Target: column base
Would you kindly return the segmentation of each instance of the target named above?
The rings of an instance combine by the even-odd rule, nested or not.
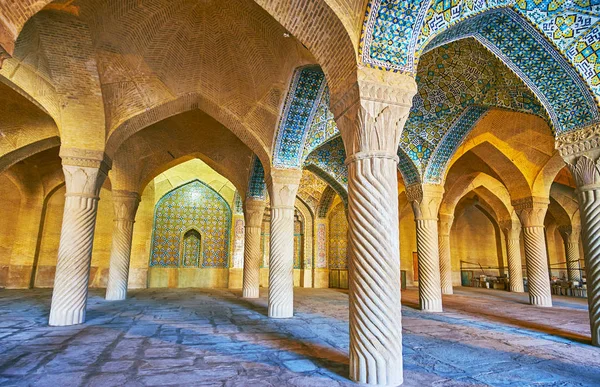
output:
[[[121,301],[126,299],[127,293],[126,291],[118,290],[112,290],[112,291],[107,289],[105,299],[109,301]]]
[[[51,310],[49,321],[49,326],[65,326],[76,325],[81,324],[85,322],[85,309],[82,310],[60,311]]]
[[[396,359],[384,359],[375,357],[371,358],[367,358],[351,353],[350,356],[350,379],[358,383],[380,386],[400,386],[403,382],[403,363],[402,358]]]
[[[268,308],[268,317],[271,318],[276,318],[280,319],[287,318],[292,318],[293,316],[293,305],[288,306],[286,305],[274,305],[270,304]]]
[[[245,298],[254,299],[259,298],[259,290],[258,288],[255,288],[251,289],[243,289],[242,297]]]
[[[422,311],[427,312],[439,313],[443,312],[442,301],[443,300],[421,300],[420,305],[421,312]]]
[[[530,294],[530,304],[535,306],[542,307],[552,307],[552,301],[551,297],[539,297],[531,296]]]
[[[442,294],[447,295],[453,295],[453,287],[451,286],[447,286],[449,287],[442,287],[441,292],[442,290]]]

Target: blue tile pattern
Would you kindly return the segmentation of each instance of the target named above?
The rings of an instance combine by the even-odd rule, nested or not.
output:
[[[254,156],[252,162],[250,171],[249,184],[248,188],[247,197],[263,199],[267,198],[266,197],[266,186],[264,178],[264,169],[260,161],[257,156]]]
[[[444,136],[434,151],[429,163],[426,169],[423,181],[426,183],[441,183],[444,176],[447,164],[454,154],[456,150],[462,143],[466,136],[475,125],[489,109],[482,106],[470,106],[458,117]]]
[[[346,157],[343,142],[341,136],[338,136],[318,148],[309,155],[303,165],[314,165],[331,177],[347,191],[348,183],[348,171],[344,161]]]
[[[304,145],[302,159],[304,159],[315,149],[340,133],[335,122],[334,117],[329,108],[330,102],[330,96],[328,87],[325,87],[317,101],[317,108],[310,124]]]
[[[325,77],[319,66],[309,66],[297,69],[293,76],[280,121],[274,149],[273,165],[278,168],[300,168],[304,145],[308,129],[319,105],[316,101],[323,95],[326,84]]]
[[[243,215],[243,205],[242,200],[240,196],[238,191],[236,189],[234,196],[234,214],[237,215]]]
[[[194,230],[200,234],[202,249],[202,267],[217,268],[228,268],[228,262],[231,224],[232,216],[231,210],[224,198],[206,184],[197,179],[174,189],[163,196],[157,203],[155,209],[151,251],[149,266],[180,267],[184,266],[182,255],[184,249],[182,244],[184,237],[190,230]],[[187,264],[194,265],[189,260]]]
[[[423,56],[416,79],[418,87],[418,93],[413,100],[413,106],[401,138],[400,148],[406,155],[400,154],[400,169],[407,184],[423,181],[427,168],[442,169],[447,164],[443,157],[451,157],[450,149],[454,146],[458,146],[463,137],[455,137],[451,129],[468,108],[474,106],[497,107],[540,116],[546,118],[545,111],[540,102],[526,85],[512,72],[502,65],[501,61],[473,39],[464,39],[439,46]],[[452,141],[460,141],[454,144],[447,144]],[[430,161],[435,153],[435,161]]]
[[[571,114],[562,112],[561,108],[569,103],[574,95],[580,96],[578,102],[568,111],[579,110],[571,115],[598,120],[597,104],[600,99],[600,4],[595,0],[434,0],[430,1],[414,0],[371,0],[368,6],[362,33],[360,51],[362,62],[370,66],[396,71],[415,73],[422,53],[430,49],[433,42],[440,41],[440,35],[449,29],[470,30],[467,35],[453,33],[453,39],[474,35],[485,44],[480,38],[487,35],[490,42],[489,48],[503,60],[508,59],[507,65],[521,76],[525,74],[528,82],[548,110],[558,133],[571,130],[590,122],[559,116]],[[511,21],[498,19],[498,14],[507,16]],[[561,99],[569,102],[560,105]],[[556,77],[564,81],[556,83]]]
[[[508,9],[499,9],[470,19],[438,36],[430,42],[428,48],[433,48],[451,41],[468,37],[473,37],[483,44],[499,58],[533,90],[546,109],[557,135],[600,120],[598,109],[587,87],[572,67],[556,52],[550,46],[540,34],[513,11]]]

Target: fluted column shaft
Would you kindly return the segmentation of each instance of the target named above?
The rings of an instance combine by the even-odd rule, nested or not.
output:
[[[114,225],[113,229],[108,282],[105,299],[114,301],[126,299],[132,242],[135,217],[140,199],[139,195],[135,192],[119,191],[113,191],[112,197],[114,205]]]
[[[415,216],[417,241],[419,284],[419,300],[421,310],[431,312],[442,312],[442,297],[438,229],[438,211],[443,195],[443,185],[415,184],[407,188],[407,196],[412,205]]]
[[[247,198],[245,204],[244,212],[245,218],[245,234],[244,257],[243,286],[243,298],[259,298],[260,274],[260,270],[261,250],[260,246],[261,240],[261,230],[265,206],[264,200],[259,198]]]
[[[453,221],[453,215],[440,214],[438,231],[439,251],[441,288],[442,294],[453,295],[452,268],[450,246],[450,232]]]
[[[552,307],[552,302],[548,263],[544,227],[544,219],[548,206],[549,200],[545,198],[526,198],[512,203],[521,221],[524,239],[527,271],[528,289],[530,304],[538,306],[548,307]]]
[[[501,221],[500,226],[505,234],[507,257],[509,269],[509,287],[511,292],[524,292],[522,269],[522,263],[520,242],[521,224],[516,220],[509,220],[505,221]]]
[[[581,276],[579,260],[580,260],[579,241],[581,232],[580,227],[572,226],[560,226],[559,230],[563,239],[565,248],[565,256],[567,267],[569,281],[581,282]]]
[[[49,325],[60,326],[79,324],[85,322],[85,314],[91,257],[100,189],[107,175],[108,166],[102,159],[103,155],[97,155],[93,152],[82,152],[61,149],[66,187],[66,196],[52,299],[49,321]],[[98,156],[94,160],[89,156]]]
[[[267,180],[271,203],[270,257],[269,262],[269,287],[268,316],[274,318],[286,318],[293,317],[293,276],[294,254],[294,204],[302,172],[298,170],[281,170],[273,169]]]
[[[596,124],[584,128],[576,132],[566,134],[558,138],[556,142],[556,147],[569,166],[577,184],[578,197],[581,221],[581,227],[585,267],[592,345],[600,346],[600,125]]]
[[[586,279],[592,340],[592,344],[596,346],[600,346],[600,184],[590,187],[579,187],[579,195],[582,227],[583,233],[583,242],[585,261]]]
[[[343,95],[336,93],[332,96],[332,109],[342,136],[346,152],[348,169],[348,244],[350,345],[349,349],[350,379],[360,383],[395,386],[403,383],[399,240],[397,170],[397,148],[403,127],[409,113],[416,87],[413,79],[404,75],[378,71],[360,67],[358,72],[359,81]]]

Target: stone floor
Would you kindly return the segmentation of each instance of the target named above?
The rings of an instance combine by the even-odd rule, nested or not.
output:
[[[239,291],[219,290],[154,290],[130,291],[130,298],[123,302],[108,302],[102,299],[103,292],[91,290],[86,324],[80,326],[57,328],[47,327],[50,290],[10,291],[0,289],[0,385],[69,387],[74,386],[140,386],[151,385],[220,386],[344,386],[354,385],[346,378],[348,372],[348,298],[346,292],[333,290],[296,289],[295,319],[271,320],[266,317],[266,291],[261,292],[262,298],[251,302],[241,299]],[[586,300],[558,297],[554,299],[556,307],[549,309],[527,306],[527,296],[492,290],[457,288],[456,295],[444,297],[445,313],[428,315],[415,309],[418,295],[415,289],[403,292],[404,315],[405,386],[600,386],[600,349],[590,346]]]

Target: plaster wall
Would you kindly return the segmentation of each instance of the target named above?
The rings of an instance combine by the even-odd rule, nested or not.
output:
[[[19,214],[21,199],[17,186],[5,175],[0,175],[0,287],[4,287],[6,284],[11,256],[13,244],[16,237],[16,230],[19,218]]]
[[[483,212],[474,206],[468,206],[461,215],[456,218],[451,229],[450,236],[450,247],[452,264],[453,280],[453,285],[457,286],[461,286],[460,269],[460,260],[482,265],[484,268],[489,266],[493,267],[506,266],[506,255],[504,238],[501,232]],[[482,272],[479,270],[474,270],[474,275],[478,276]],[[489,270],[485,272],[490,274],[499,272],[493,270]],[[468,267],[474,267],[472,264]]]

